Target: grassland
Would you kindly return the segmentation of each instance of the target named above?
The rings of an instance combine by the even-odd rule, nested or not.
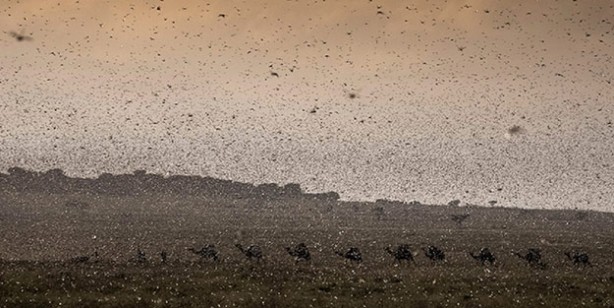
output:
[[[113,197],[101,195],[60,195],[4,193],[0,198],[0,306],[137,307],[544,307],[614,307],[614,216],[607,213],[413,205],[383,202],[375,203],[326,202],[304,199],[236,199],[159,195]],[[415,264],[397,264],[382,248],[407,242],[418,253]],[[532,268],[510,252],[527,250],[530,246],[542,249],[547,268]],[[313,257],[310,262],[296,264],[283,248],[299,242],[307,243]],[[187,247],[197,247],[214,243],[222,255],[220,262],[204,261],[187,251]],[[260,262],[250,262],[234,247],[235,243],[260,244],[266,257]],[[441,264],[432,263],[419,250],[430,243],[445,249],[447,262]],[[482,266],[468,255],[469,251],[477,252],[481,247],[489,247],[497,257],[496,265]],[[585,251],[590,256],[593,267],[575,266],[562,254],[571,250]],[[356,265],[333,254],[352,246],[360,247],[365,261]],[[95,252],[100,257],[78,265],[67,261],[73,257]],[[132,262],[138,248],[146,253],[148,263]],[[162,265],[159,254],[163,249],[169,253],[168,263]],[[469,215],[461,224],[452,220],[451,215]]]

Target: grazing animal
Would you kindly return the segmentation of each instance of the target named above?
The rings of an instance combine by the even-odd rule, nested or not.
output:
[[[167,256],[167,252],[164,250],[160,252],[161,263],[166,264],[168,255]]]
[[[359,263],[362,262],[362,255],[359,249],[355,247],[351,247],[348,251],[344,253],[337,251],[334,253],[351,261]]]
[[[217,250],[214,245],[209,244],[203,247],[199,250],[197,250],[194,248],[189,248],[186,250],[193,252],[193,253],[201,256],[201,258],[206,259],[211,259],[214,261],[218,261],[219,259],[219,254]]]
[[[469,253],[471,257],[481,262],[482,265],[485,265],[486,261],[493,265],[496,260],[495,256],[492,254],[488,248],[482,248],[478,254],[476,255],[471,252]]]
[[[445,253],[439,248],[435,246],[431,245],[430,246],[421,249],[424,251],[426,257],[427,257],[433,261],[444,261],[445,259]]]
[[[300,243],[293,247],[285,247],[290,256],[294,257],[297,263],[300,261],[308,261],[312,258],[311,257],[310,253],[307,247],[304,243]]]
[[[263,255],[261,248],[257,245],[251,245],[246,248],[247,249],[243,248],[241,244],[235,244],[235,245],[249,260],[256,259],[254,260],[259,261],[262,259]]]
[[[136,257],[136,262],[141,263],[143,263],[147,261],[147,259],[145,253],[139,249],[138,249]]]
[[[386,247],[385,251],[392,255],[395,259],[395,262],[400,262],[404,260],[415,263],[414,256],[410,249],[409,245],[403,244],[398,246],[397,247],[397,248],[393,250],[390,246]]]
[[[581,252],[573,251],[575,252],[565,252],[565,255],[572,261],[574,265],[577,265],[592,266],[591,261],[590,263],[588,254]]]
[[[529,248],[527,253],[526,254],[522,254],[518,252],[513,253],[516,255],[520,258],[527,261],[530,266],[537,267],[545,267],[545,264],[541,262],[542,255],[541,254],[541,250],[536,248]]]
[[[85,263],[89,262],[92,258],[98,258],[98,252],[96,251],[91,255],[87,255],[74,257],[70,259],[70,262],[73,263]]]

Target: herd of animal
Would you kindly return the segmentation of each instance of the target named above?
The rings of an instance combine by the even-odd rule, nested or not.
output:
[[[416,263],[414,257],[418,255],[411,250],[410,246],[406,244],[401,244],[394,248],[390,246],[384,248],[385,251],[393,257],[395,262],[401,262]],[[543,262],[541,250],[536,248],[529,248],[525,253],[513,252],[513,254],[526,261],[530,266],[543,269],[547,265]],[[310,251],[305,243],[300,243],[292,247],[284,247],[288,254],[294,259],[296,263],[310,261],[312,257]],[[199,249],[191,248],[185,249],[199,256],[204,260],[219,261],[220,255],[218,250],[215,245],[209,244]],[[253,261],[260,261],[264,256],[262,248],[257,245],[250,245],[245,247],[240,244],[235,245],[246,258]],[[477,254],[469,251],[469,256],[476,260],[482,265],[495,264],[496,258],[494,254],[487,248],[481,248]],[[424,255],[433,262],[446,262],[446,255],[442,249],[433,245],[422,248]],[[345,251],[335,251],[335,254],[347,260],[358,263],[363,262],[363,257],[359,248],[355,247],[351,247]],[[576,251],[564,253],[570,261],[575,265],[592,266],[587,253]],[[149,261],[144,252],[139,249],[132,261],[143,263]],[[74,263],[82,263],[89,262],[92,258],[89,256],[79,256],[70,260]],[[165,264],[168,260],[168,255],[165,250],[160,253],[160,261]],[[92,257],[97,258],[99,253],[95,252]]]

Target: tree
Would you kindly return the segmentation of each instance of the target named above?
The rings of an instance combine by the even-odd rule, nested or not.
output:
[[[302,190],[299,184],[293,183],[288,183],[290,184],[286,184],[283,188],[284,195],[297,196],[302,194]]]
[[[144,170],[135,170],[133,173],[134,176],[138,177],[142,177],[146,175],[146,171]]]
[[[31,173],[31,172],[19,167],[11,167],[13,168],[9,168],[8,171],[9,175],[13,177],[23,177]]]
[[[65,174],[63,170],[58,168],[54,168],[56,169],[51,169],[46,172],[45,175],[48,177],[56,179],[65,177]]]
[[[455,200],[453,200],[448,203],[448,206],[454,207],[458,207],[460,205],[461,201],[457,199]]]

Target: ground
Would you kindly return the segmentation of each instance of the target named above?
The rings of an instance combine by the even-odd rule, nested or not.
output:
[[[168,196],[48,195],[28,193],[2,193],[0,199],[0,306],[41,306],[96,307],[100,306],[185,307],[527,307],[614,307],[614,214],[594,212],[530,210],[491,208],[412,205],[391,202],[359,203],[285,199],[272,200],[211,198],[199,196]],[[383,248],[408,243],[416,254],[416,264],[398,264]],[[511,252],[541,248],[546,269],[532,268]],[[185,249],[214,243],[222,256],[219,262],[203,261]],[[283,247],[305,242],[311,251],[313,261],[296,264]],[[260,262],[250,262],[234,247],[235,243],[261,245],[266,257]],[[446,251],[446,262],[438,265],[426,258],[420,249],[433,243]],[[481,247],[488,247],[497,257],[496,265],[482,266],[467,253],[478,252]],[[574,266],[562,253],[574,250],[588,252],[593,266]],[[361,249],[365,262],[354,264],[335,255],[334,251],[344,251],[353,246]],[[84,255],[92,255],[96,250],[99,256],[86,263],[74,264],[69,259]],[[146,263],[133,262],[139,248],[149,257]],[[162,264],[158,254],[164,249],[168,254],[168,264]],[[459,224],[451,215],[470,215]]]

